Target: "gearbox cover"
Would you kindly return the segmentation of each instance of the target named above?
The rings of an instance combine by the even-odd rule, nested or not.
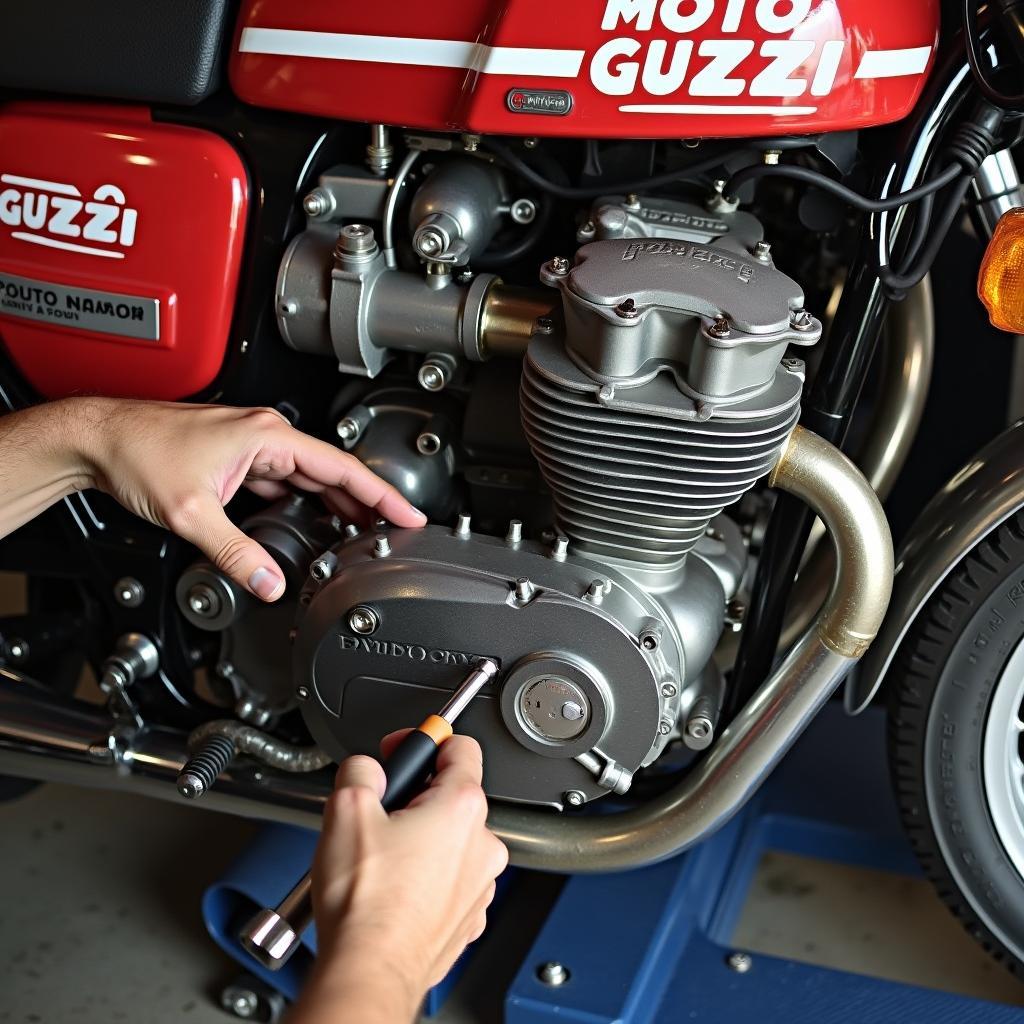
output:
[[[309,582],[303,592],[294,645],[294,676],[305,697],[300,707],[316,743],[338,760],[352,753],[376,753],[381,736],[435,713],[468,673],[475,656],[496,658],[501,671],[459,720],[458,730],[476,737],[487,751],[484,784],[491,797],[561,807],[565,792],[581,793],[589,800],[605,794],[609,775],[628,774],[655,758],[668,739],[663,723],[676,720],[679,687],[665,684],[681,675],[680,651],[668,638],[653,652],[642,647],[639,636],[660,616],[656,604],[626,578],[594,561],[554,554],[543,546],[430,527],[357,537],[336,549],[340,567],[326,583]],[[605,788],[599,785],[594,761],[607,771]]]

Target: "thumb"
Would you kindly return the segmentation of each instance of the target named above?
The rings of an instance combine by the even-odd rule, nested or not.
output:
[[[356,787],[366,788],[374,792],[379,800],[383,797],[387,782],[384,770],[380,763],[373,758],[365,755],[353,755],[342,762],[337,773],[335,785],[337,789]]]
[[[249,592],[265,602],[274,601],[284,593],[285,585],[283,573],[275,561],[263,547],[244,533],[230,521],[216,497],[212,494],[208,497],[188,504],[187,510],[180,512],[170,524],[175,533],[198,548],[224,573]]]

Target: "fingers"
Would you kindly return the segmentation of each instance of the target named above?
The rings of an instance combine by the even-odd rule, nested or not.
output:
[[[439,752],[434,776],[428,788],[411,802],[409,806],[414,807],[440,800],[457,800],[461,805],[461,812],[467,823],[477,819],[482,822],[487,814],[487,801],[482,789],[482,755],[480,747],[476,740],[464,735],[454,735],[442,744]]]
[[[268,500],[275,500],[284,497],[290,493],[290,489],[285,485],[276,481],[268,480],[254,480],[247,481],[244,485],[247,489],[261,497]]]
[[[386,777],[383,767],[373,758],[366,755],[354,755],[342,762],[336,776],[336,789],[359,787],[368,789],[375,793],[378,801],[383,797],[386,786]]]
[[[382,757],[386,760],[411,731],[414,731],[410,728],[398,730],[387,735],[381,740],[380,747]]]
[[[283,573],[275,561],[261,545],[247,536],[229,520],[218,498],[211,494],[188,498],[169,511],[167,518],[169,528],[202,551],[218,568],[246,590],[266,602],[271,602],[283,595],[285,584]]]
[[[297,473],[326,486],[342,488],[363,504],[378,511],[384,517],[399,526],[416,527],[424,525],[426,517],[406,500],[392,485],[385,482],[355,458],[321,441],[295,431],[292,440]]]

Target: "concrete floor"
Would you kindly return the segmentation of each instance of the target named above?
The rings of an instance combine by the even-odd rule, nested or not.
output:
[[[0,809],[0,1022],[103,1024],[120,1021],[208,1024],[229,1020],[216,1002],[221,987],[238,971],[207,937],[200,918],[199,897],[252,835],[252,824],[229,817],[141,798],[48,785]],[[733,939],[738,947],[960,992],[1024,1006],[1024,987],[989,960],[961,930],[923,881],[772,852],[765,856]],[[521,919],[500,921],[441,1019],[444,1024],[496,1024],[500,1019],[501,994],[529,947],[531,928],[541,918],[548,889],[514,901]]]

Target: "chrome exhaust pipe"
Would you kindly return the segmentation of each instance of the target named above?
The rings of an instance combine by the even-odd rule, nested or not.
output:
[[[749,799],[836,688],[848,670],[866,650],[882,622],[892,588],[893,552],[889,529],[877,497],[858,469],[832,445],[799,427],[792,434],[768,482],[805,500],[824,522],[837,552],[837,570],[831,593],[814,623],[710,749],[709,755],[669,791],[638,808],[618,814],[571,816],[507,805],[492,806],[489,826],[509,847],[514,865],[561,872],[609,872],[644,866],[680,853],[720,828]],[[104,708],[56,696],[15,672],[0,669],[0,773],[126,791],[180,800],[175,782],[187,758],[185,733],[153,728],[119,735]],[[283,775],[236,763],[219,777],[216,786],[198,803],[209,808],[259,819],[317,828],[331,781],[318,775]]]

